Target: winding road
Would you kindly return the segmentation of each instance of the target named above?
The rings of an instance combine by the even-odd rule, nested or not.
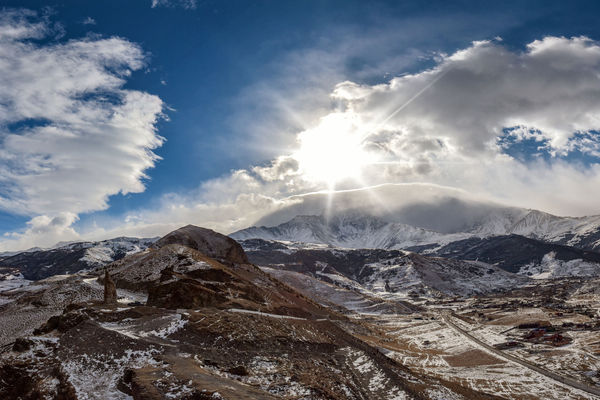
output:
[[[600,389],[590,386],[578,381],[558,374],[547,370],[521,359],[505,353],[485,343],[464,330],[454,323],[448,313],[440,313],[442,320],[452,329],[478,346],[481,347],[499,357],[518,364],[543,375],[560,383],[596,396],[600,399]]]

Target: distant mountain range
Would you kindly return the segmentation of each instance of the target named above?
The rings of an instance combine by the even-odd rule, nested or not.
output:
[[[405,250],[425,255],[457,260],[485,262],[511,272],[538,278],[552,278],[568,276],[600,276],[600,216],[580,217],[560,217],[534,210],[484,205],[461,200],[444,198],[438,202],[401,208],[395,212],[361,207],[352,209],[344,208],[329,215],[297,215],[286,222],[275,225],[256,226],[238,231],[229,236],[241,242],[251,239],[293,243],[295,248],[308,244],[307,248],[314,249],[315,244],[341,249],[362,249]],[[51,249],[31,249],[23,252],[0,254],[0,268],[18,270],[27,280],[37,280],[59,274],[66,274],[106,265],[127,255],[141,251],[152,245],[158,238],[132,238],[122,237],[96,242],[79,242],[63,244]]]
[[[95,242],[76,242],[63,244],[51,249],[31,249],[23,252],[0,255],[0,269],[5,268],[18,269],[25,279],[32,280],[43,279],[54,275],[74,273],[83,270],[102,266],[131,254],[144,250],[154,243],[159,238],[142,238],[121,237]]]
[[[474,223],[468,224],[466,229],[440,232],[365,214],[355,210],[337,214],[327,218],[322,215],[311,215],[297,216],[287,222],[274,226],[251,227],[231,234],[236,240],[260,239],[284,242],[321,244],[339,248],[358,249],[408,250],[424,254],[462,260],[480,261],[498,266],[508,271],[546,278],[575,275],[580,276],[600,275],[600,216],[578,218],[560,217],[538,211],[507,208],[503,210],[496,209]]]
[[[577,218],[569,217],[560,217],[534,210],[522,210],[511,208],[492,212],[475,223],[465,225],[464,229],[455,229],[443,232],[403,223],[393,222],[388,219],[369,215],[358,210],[336,214],[328,218],[322,215],[305,215],[297,216],[287,222],[274,226],[252,227],[235,232],[229,236],[238,239],[260,238],[265,239],[328,244],[336,247],[400,249],[416,246],[433,245],[443,245],[459,240],[475,237],[483,238],[494,236],[514,234],[551,243],[560,244],[593,251],[600,250],[600,216],[594,216]]]

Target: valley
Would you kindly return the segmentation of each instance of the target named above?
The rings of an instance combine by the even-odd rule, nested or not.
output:
[[[103,266],[33,281],[24,279],[18,267],[5,270],[0,286],[0,329],[1,333],[0,394],[9,399],[33,395],[61,399],[153,399],[170,398],[193,399],[412,399],[595,399],[600,394],[600,278],[586,275],[548,279],[519,274],[479,261],[461,261],[399,250],[334,248],[329,245],[256,239],[236,241],[201,227],[185,226],[141,250],[105,264],[117,289],[117,303],[103,301],[104,281]]]

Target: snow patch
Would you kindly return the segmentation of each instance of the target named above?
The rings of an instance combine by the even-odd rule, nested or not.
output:
[[[74,359],[63,362],[62,367],[76,391],[78,399],[83,400],[129,400],[133,398],[117,389],[117,383],[127,368],[139,368],[150,365],[155,366],[162,365],[153,358],[160,352],[156,350],[140,351],[126,350],[124,355],[118,359],[110,356],[96,357],[91,357],[85,354]]]
[[[576,259],[568,261],[558,260],[555,252],[551,252],[544,255],[544,256],[539,264],[531,263],[524,266],[519,270],[519,274],[527,275],[534,279],[550,279],[564,277],[585,277],[600,276],[600,264],[585,261],[581,259]]]

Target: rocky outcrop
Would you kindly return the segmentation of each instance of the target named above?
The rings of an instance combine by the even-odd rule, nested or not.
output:
[[[105,270],[104,285],[104,304],[117,304],[117,294],[116,287],[114,282],[110,276],[108,270]]]
[[[245,253],[241,246],[234,240],[224,235],[218,233],[212,230],[191,225],[187,225],[168,234],[156,242],[152,247],[159,248],[171,244],[179,244],[191,248],[200,252],[207,256],[219,260],[239,264],[245,264],[249,263]]]
[[[147,305],[171,309],[207,307],[217,307],[226,303],[228,299],[222,294],[193,279],[182,279],[160,285],[150,289],[148,298]]]
[[[51,317],[45,324],[38,328],[33,331],[34,335],[42,335],[56,330],[59,332],[65,332],[89,319],[89,316],[86,314],[78,311],[74,311],[70,312],[67,311],[66,313],[59,315]]]

